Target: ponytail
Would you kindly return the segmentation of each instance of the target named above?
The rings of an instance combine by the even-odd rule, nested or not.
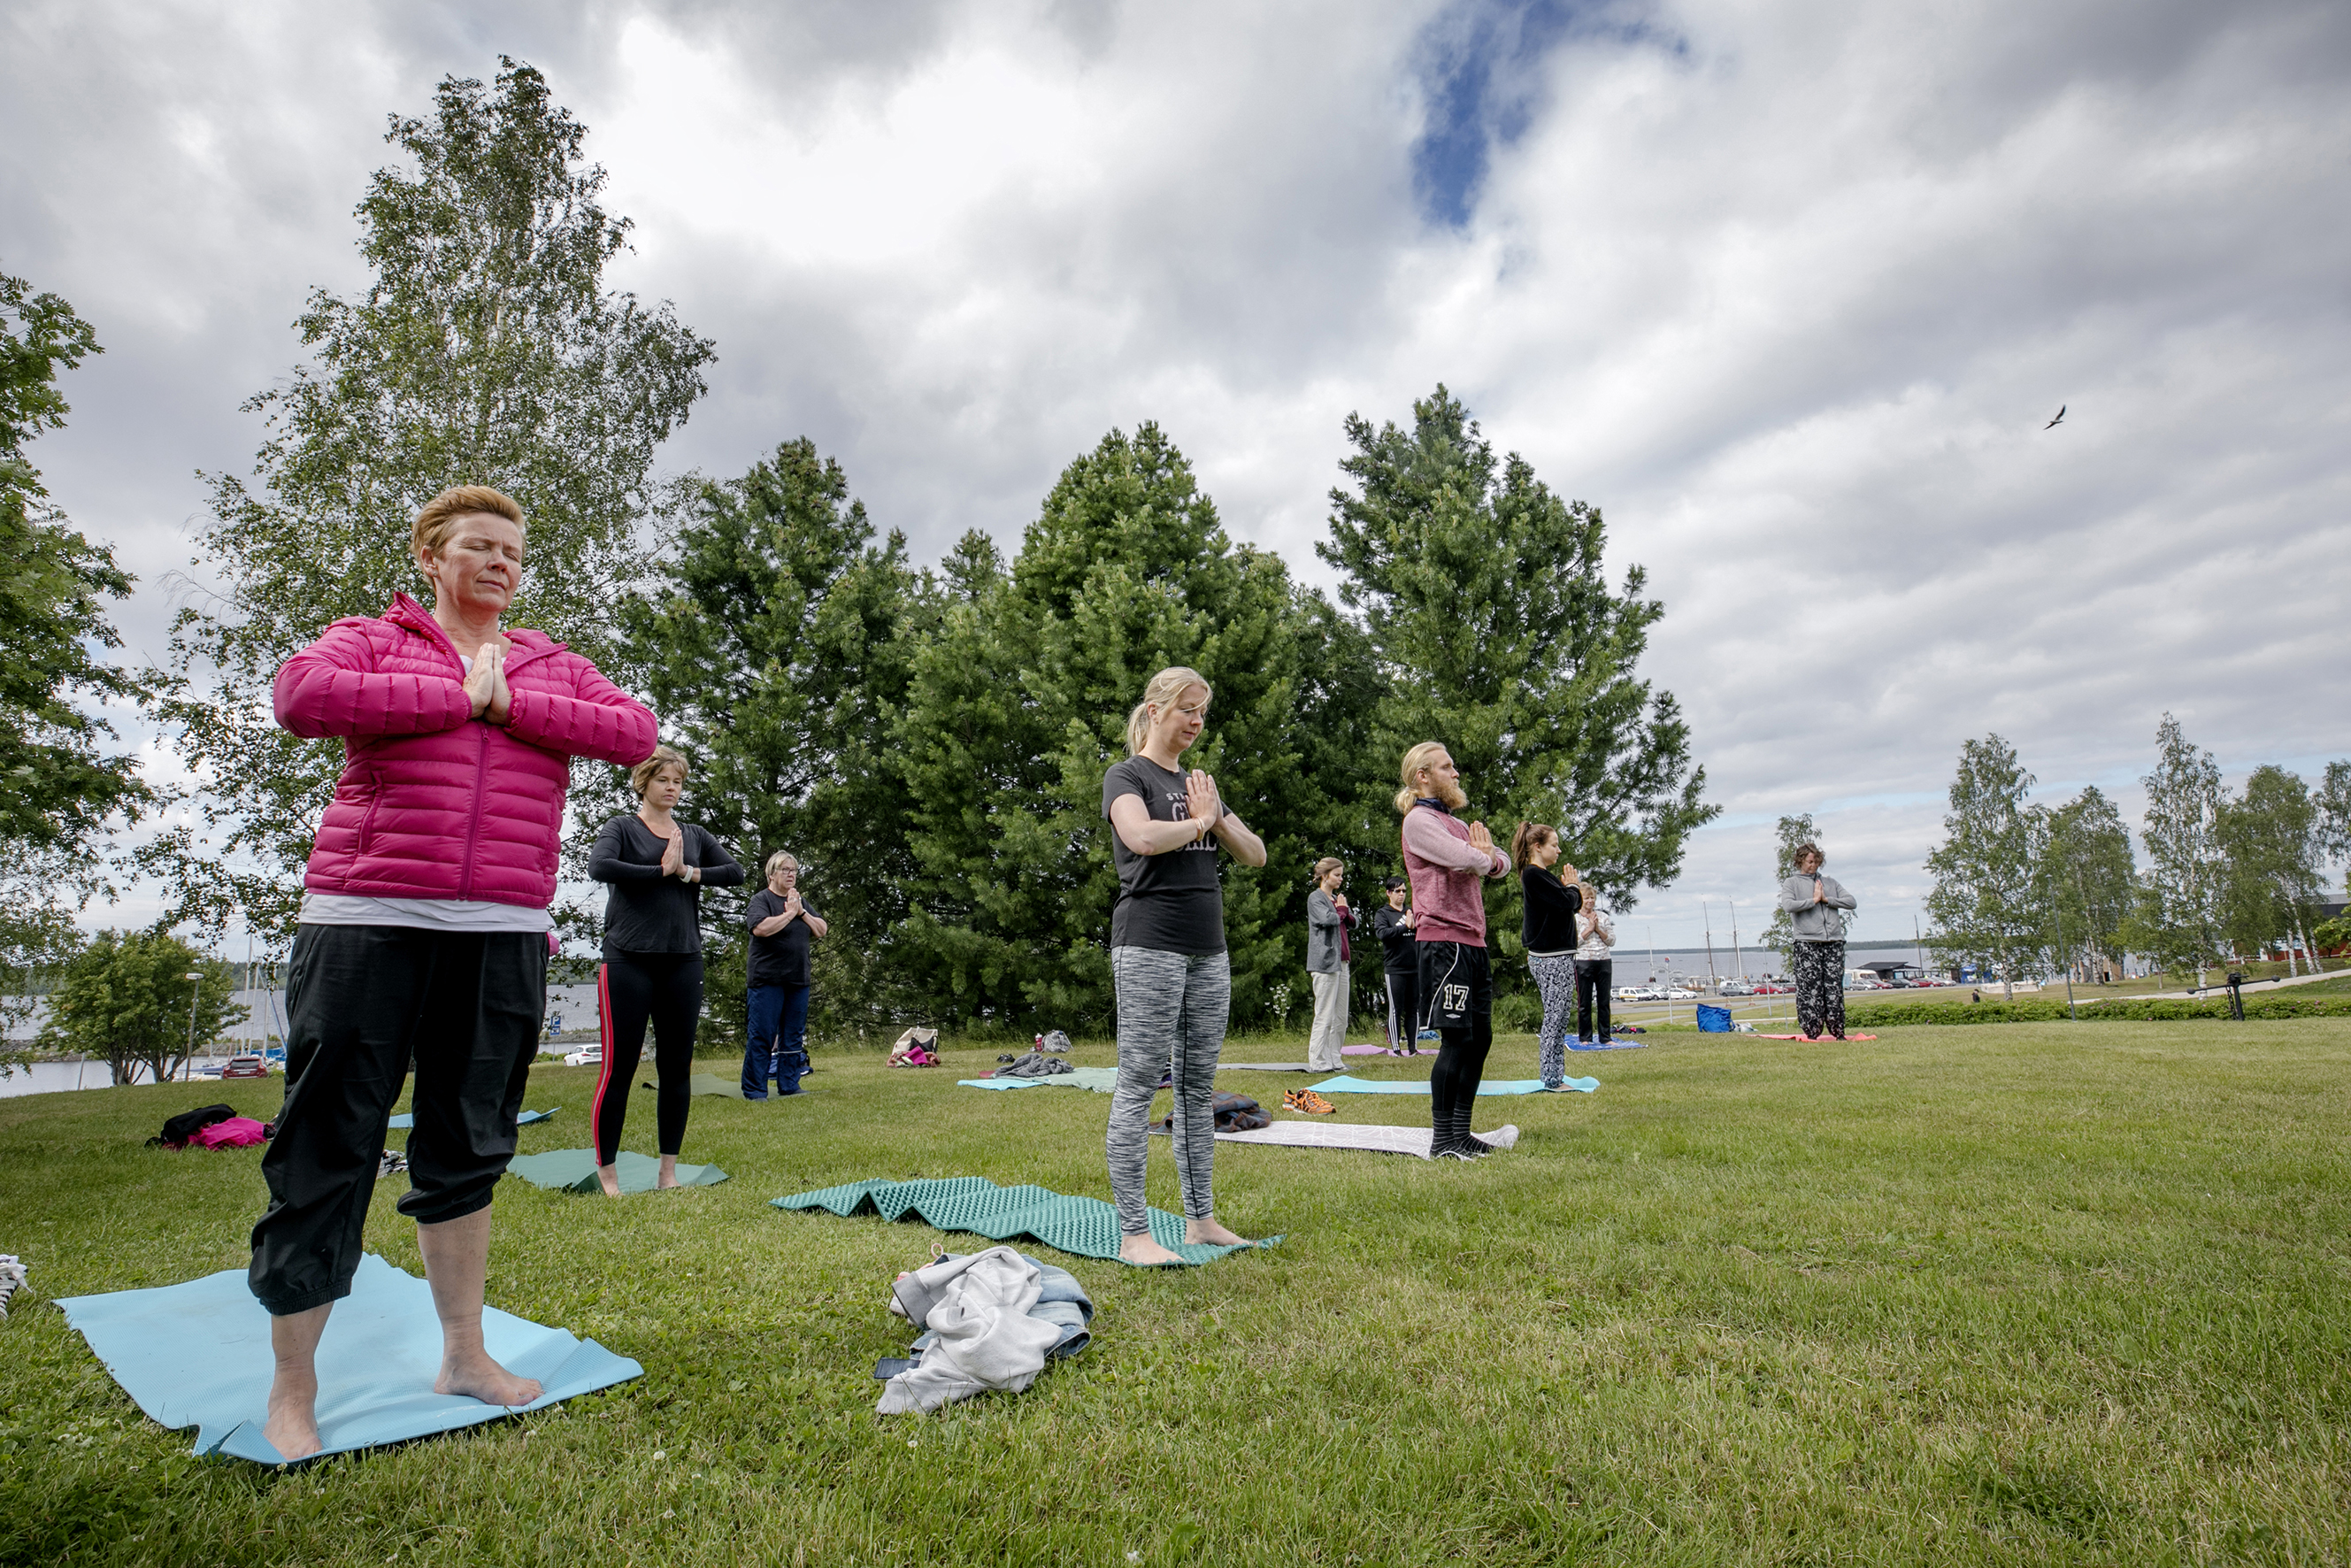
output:
[[[1530,863],[1530,852],[1535,847],[1557,839],[1556,829],[1548,824],[1530,822],[1522,820],[1517,825],[1510,840],[1509,852],[1514,869],[1524,870]]]

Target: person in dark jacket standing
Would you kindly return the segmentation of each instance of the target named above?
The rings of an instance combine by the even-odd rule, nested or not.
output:
[[[799,864],[791,853],[780,850],[768,857],[764,868],[767,885],[751,898],[744,918],[749,936],[747,1006],[747,1024],[742,1089],[746,1100],[765,1101],[771,1077],[781,1095],[799,1094],[799,1080],[809,1070],[803,1040],[812,985],[811,944],[824,937],[829,927],[799,890]]]
[[[1792,931],[1791,960],[1793,967],[1800,1030],[1808,1040],[1816,1040],[1824,1031],[1840,1040],[1845,1037],[1842,973],[1845,949],[1844,912],[1855,908],[1855,899],[1834,880],[1821,874],[1824,857],[1815,843],[1800,844],[1792,858],[1796,872],[1783,883],[1778,905],[1790,915]]]
[[[1416,919],[1407,906],[1408,880],[1394,875],[1384,881],[1385,904],[1373,912],[1372,929],[1382,948],[1383,965],[1388,1003],[1387,1031],[1390,1054],[1416,1055],[1419,1024],[1416,997],[1417,957],[1415,933]]]
[[[601,1183],[608,1195],[619,1196],[616,1159],[627,1106],[649,1021],[653,1031],[658,1082],[656,1107],[661,1188],[676,1186],[674,1170],[691,1107],[690,1074],[704,987],[699,899],[702,885],[739,885],[745,871],[705,829],[675,821],[674,812],[686,782],[685,758],[665,745],[632,770],[630,782],[643,801],[639,810],[607,821],[589,858],[590,878],[610,884],[598,998],[603,1031],[602,1073],[590,1111]]]
[[[1510,844],[1511,860],[1520,871],[1523,896],[1522,939],[1526,956],[1541,1000],[1543,1016],[1539,1039],[1541,1081],[1548,1091],[1563,1088],[1566,1034],[1574,1019],[1576,919],[1583,903],[1574,866],[1566,866],[1563,879],[1549,869],[1560,860],[1562,850],[1555,827],[1521,821],[1515,829]]]

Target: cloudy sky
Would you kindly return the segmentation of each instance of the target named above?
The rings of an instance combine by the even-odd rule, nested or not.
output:
[[[1809,810],[1863,909],[1856,936],[1908,936],[1960,739],[1995,729],[2016,744],[2052,800],[2095,782],[2135,810],[2159,713],[2170,709],[2233,777],[2270,760],[2310,773],[2351,749],[2340,671],[2351,544],[2351,8],[2317,3],[1733,3],[853,4],[320,5],[14,0],[0,15],[0,267],[68,297],[109,350],[68,381],[74,423],[34,448],[57,499],[142,580],[120,622],[136,653],[159,659],[204,469],[242,468],[259,434],[237,406],[299,358],[290,324],[308,288],[362,287],[351,210],[385,149],[384,114],[423,111],[444,74],[493,75],[501,52],[538,64],[584,122],[638,244],[614,281],[675,305],[719,350],[710,392],[664,462],[726,475],[802,433],[841,459],[873,515],[931,559],[968,526],[1012,544],[1061,465],[1112,427],[1158,419],[1191,455],[1233,533],[1277,549],[1311,581],[1348,412],[1396,420],[1441,381],[1556,488],[1604,508],[1615,569],[1640,562],[1667,606],[1649,670],[1684,702],[1721,817],[1631,921],[1663,945],[1698,939],[1702,906],[1767,900],[1772,819]]]

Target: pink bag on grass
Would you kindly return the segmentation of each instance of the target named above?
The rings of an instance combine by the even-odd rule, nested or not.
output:
[[[188,1146],[208,1148],[242,1147],[263,1144],[266,1136],[264,1124],[249,1117],[236,1116],[214,1123],[196,1131],[189,1139]]]

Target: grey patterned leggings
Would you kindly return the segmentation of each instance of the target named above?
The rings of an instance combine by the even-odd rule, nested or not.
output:
[[[1163,1073],[1172,1071],[1175,1101],[1172,1141],[1186,1217],[1193,1220],[1212,1218],[1213,1078],[1228,1019],[1230,990],[1228,954],[1197,956],[1123,946],[1111,950],[1117,1011],[1118,1073],[1104,1144],[1112,1188],[1123,1235],[1148,1233],[1145,1180],[1150,1106]]]
[[[1556,1088],[1563,1080],[1565,1040],[1575,1020],[1575,967],[1573,954],[1541,955],[1530,953],[1526,957],[1541,999],[1543,1016],[1539,1037],[1541,1078],[1546,1088]]]
[[[1796,941],[1792,943],[1799,1029],[1807,1038],[1816,1038],[1824,1032],[1841,1040],[1845,1034],[1843,981],[1845,944],[1842,941]]]

